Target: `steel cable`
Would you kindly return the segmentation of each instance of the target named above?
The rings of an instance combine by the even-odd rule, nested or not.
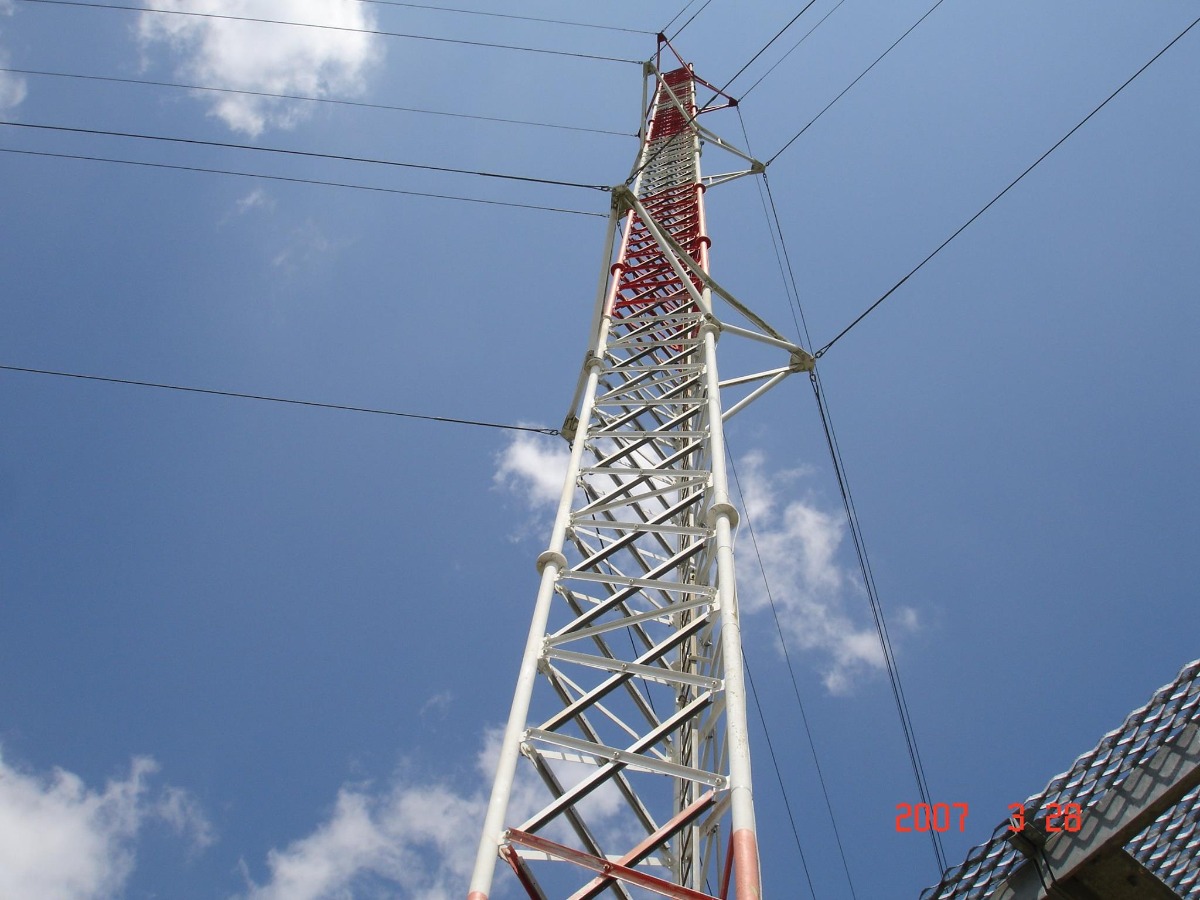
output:
[[[946,0],[938,0],[916,23],[910,27],[863,71],[790,139],[766,162],[767,167],[771,164],[848,92],[897,46],[901,42],[919,26],[935,10]]]
[[[785,788],[780,766],[776,755],[754,681],[750,665],[748,660],[744,660],[747,678],[751,695],[754,701],[775,773],[786,812],[800,857],[802,867],[810,893],[815,900],[816,894],[800,839],[794,815]]]
[[[530,47],[492,42],[440,37],[427,35],[343,26],[193,11],[150,8],[93,2],[89,0],[18,0],[24,3],[37,3],[49,5],[116,10],[132,12],[182,16],[206,19],[290,26],[370,35],[459,45],[483,48],[510,50],[581,59],[642,65],[641,61],[631,59],[579,52]]]
[[[826,399],[816,369],[809,374],[837,481],[860,569],[883,654],[894,700],[898,712],[910,762],[922,802],[932,807],[932,799],[920,754],[912,721],[870,563],[840,450],[829,414]],[[940,874],[948,868],[940,833],[930,828],[929,833]]]
[[[718,90],[718,94],[723,94],[735,80],[784,34],[817,0],[809,0],[793,18],[786,24],[727,81],[723,87]]]
[[[818,359],[885,301],[911,277],[938,254],[1014,187],[1027,175],[1085,124],[1200,22],[1200,17],[1194,20],[1064,135],[930,253],[814,354]]]
[[[654,31],[549,18],[458,8],[408,2],[400,0],[356,0],[356,2],[466,15],[470,15],[536,23],[557,25],[642,35],[655,35]]]
[[[744,102],[751,92],[785,60],[835,12],[846,0],[839,0],[836,4],[784,54],[774,63],[740,96],[739,102]]]
[[[334,98],[329,98],[224,87],[121,77],[6,67],[0,66],[0,72],[28,75],[182,89],[297,101],[420,114],[543,128],[624,137],[637,137],[633,133],[603,129],[511,118],[470,114]]]
[[[316,408],[337,410],[435,422],[541,434],[553,436],[560,433],[557,429],[553,429],[405,412],[384,409],[354,406],[196,387],[118,378],[0,364],[0,370],[19,373],[43,375],[130,386],[135,386],[240,399],[245,399]]]
[[[918,790],[925,802],[929,803],[929,791],[910,716],[892,649],[877,591],[837,441],[816,370],[812,370],[810,376],[850,530],[881,647],[901,726]],[[787,278],[784,285],[800,315],[797,331],[803,326],[804,339],[810,341],[794,270],[767,175],[764,170],[763,180],[774,218],[774,230],[770,217],[768,223],[774,245],[776,233],[787,265]],[[946,869],[945,855],[939,835],[931,831],[934,853],[940,872]],[[743,134],[749,149],[749,137],[742,119]],[[778,247],[776,253],[782,277],[783,267]]]
[[[755,532],[744,500],[745,496],[733,457],[731,452],[727,457],[742,504],[742,515],[745,521],[760,571],[792,686],[806,737],[847,880],[852,900],[857,898],[844,848],[812,733],[800,691],[775,601]],[[798,848],[803,863],[804,856],[796,826],[777,765],[776,772],[779,777],[781,791]],[[756,691],[755,701],[766,734],[767,728]],[[768,734],[767,741],[774,762],[774,754]],[[804,868],[807,877],[808,871],[805,863]],[[751,678],[751,689],[755,689]],[[813,885],[809,879],[810,891]]]
[[[659,34],[665,34],[670,28],[697,0],[687,0],[684,6],[660,29]]]
[[[535,177],[418,163],[370,158],[345,155],[208,140],[56,125],[0,120],[0,126],[58,132],[124,138],[198,146],[251,151],[317,159],[370,164],[451,174],[467,175],[519,182],[586,189],[607,192],[611,190],[609,186],[588,184]]]
[[[108,163],[158,169],[243,177],[273,181],[334,187],[388,194],[419,197],[559,213],[607,219],[608,215],[602,213],[524,203],[461,196],[331,181],[174,164],[160,163],[90,155],[71,154],[0,147],[0,152],[30,156]]]
[[[706,0],[701,6],[683,25],[673,33],[669,40],[674,40],[679,37],[682,33],[710,4],[713,0]],[[689,2],[688,6],[692,5]]]

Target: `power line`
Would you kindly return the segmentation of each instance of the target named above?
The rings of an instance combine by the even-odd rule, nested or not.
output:
[[[724,93],[732,83],[790,28],[817,0],[809,0],[797,14],[784,26],[728,80],[718,93]]]
[[[670,28],[697,0],[688,0],[685,4],[662,28],[659,33],[665,34]]]
[[[670,40],[674,40],[705,10],[712,0],[706,0],[699,9],[680,26],[671,37]]]
[[[932,799],[918,747],[915,733],[874,578],[840,450],[818,374],[815,369],[809,374],[848,523],[884,659],[895,704],[898,712],[912,770],[922,802],[931,806]],[[929,833],[940,874],[946,870],[947,865],[940,834],[931,828]]]
[[[334,187],[397,195],[420,197],[567,214],[608,219],[608,214],[564,208],[418,191],[331,181],[183,165],[150,162],[107,157],[5,148],[0,148],[0,152],[31,156],[108,163],[150,168],[243,177],[283,182]]]
[[[812,348],[812,343],[799,294],[795,273],[783,234],[781,222],[767,175],[765,170],[762,174],[762,181],[758,186],[760,201],[767,224],[785,293],[792,301],[789,306],[798,337],[802,339],[802,346]],[[738,117],[748,154],[753,155],[751,144],[740,104],[737,108]],[[770,210],[768,213],[767,202],[769,198]],[[786,274],[784,270],[786,261]],[[774,221],[772,228],[772,216]]]
[[[1200,17],[1194,20],[1098,105],[997,194],[905,275],[813,355],[820,358],[836,343],[885,301],[911,277],[978,219],[1027,175],[1085,124],[1200,22]]]
[[[839,0],[836,4],[778,60],[769,67],[765,73],[761,76],[745,91],[740,96],[740,101],[744,102],[751,92],[785,60],[843,4],[846,0]]]
[[[406,2],[399,0],[355,0],[357,2],[469,15],[574,27],[642,35],[652,35],[656,33],[646,30],[573,21],[485,11]]]
[[[109,76],[4,67],[0,67],[0,71],[18,74],[172,88],[309,102],[430,115],[570,131],[626,137],[635,136],[630,133],[611,130],[511,118],[478,115],[333,98],[328,98],[172,82]]]
[[[21,0],[19,2],[88,8],[118,10],[133,12],[183,16],[215,20],[236,21],[309,28],[459,45],[526,52],[599,61],[626,63],[642,66],[641,61],[624,58],[570,51],[461,39],[326,24],[310,23],[213,13],[167,9],[159,9],[92,2],[88,0]]]
[[[917,745],[915,733],[892,648],[860,525],[824,393],[815,368],[810,377],[846,515],[881,647],[915,781],[923,802],[930,803],[930,792]],[[787,267],[786,292],[790,281],[790,294],[800,315],[797,330],[803,325],[804,338],[811,345],[794,270],[767,175],[764,170],[763,181],[774,218],[773,241],[777,233]],[[939,873],[947,868],[940,836],[931,830],[931,838]],[[782,277],[784,270],[778,247],[776,253]],[[748,150],[750,141],[742,119],[742,127]],[[849,869],[843,852],[843,861],[849,881]],[[829,810],[832,822],[833,814],[831,804]]]
[[[337,410],[427,421],[534,433],[553,436],[559,434],[558,429],[553,429],[450,417],[437,416],[303,400],[145,381],[6,365],[0,365],[0,370],[29,374],[33,374],[174,391],[270,402],[316,408]]]
[[[728,457],[739,495],[742,499],[743,514],[760,571],[787,668],[814,764],[849,887],[852,900],[857,898],[837,823],[803,702],[800,695],[798,684],[765,566],[754,529],[744,502],[745,495],[741,485],[732,452]],[[791,812],[780,777],[780,786],[790,820]],[[793,820],[792,825],[799,850],[799,837]],[[762,719],[762,712],[756,692],[755,701]],[[763,717],[763,727],[766,734],[766,721]],[[770,737],[767,743],[770,749]]]
[[[59,132],[116,137],[199,146],[252,151],[310,158],[388,166],[453,174],[458,174],[529,183],[578,188],[607,192],[611,190],[609,186],[588,184],[527,176],[416,163],[280,148],[199,139],[54,125],[0,120],[0,126]]]
[[[799,18],[817,0],[811,0],[771,39],[719,89],[700,107],[702,109],[719,96],[723,95],[729,86]],[[667,145],[665,143],[644,163],[636,169],[627,180],[626,184],[632,183],[637,174],[649,165]],[[672,41],[676,37],[701,13],[711,0],[707,1],[675,34],[671,39]],[[730,100],[731,104],[736,106],[736,101]]]
[[[748,659],[743,659],[751,695],[754,701],[769,753],[780,789],[780,793],[799,854],[802,867],[810,894],[815,900],[816,894],[800,839],[794,815],[785,788],[780,766],[776,755],[767,724],[753,678],[751,667]]]
[[[811,120],[805,125],[767,161],[765,165],[769,166],[822,116],[848,92],[934,11],[946,0],[938,0],[931,8],[907,30],[835,97]]]

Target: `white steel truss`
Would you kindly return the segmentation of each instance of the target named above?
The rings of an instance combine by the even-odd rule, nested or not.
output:
[[[710,184],[762,170],[761,164],[696,124],[699,114],[732,104],[685,65],[663,73],[663,51],[675,52],[661,37],[656,62],[647,64],[648,103],[643,138],[629,186],[615,187],[590,344],[563,433],[571,443],[570,464],[548,547],[537,560],[540,583],[468,897],[487,900],[498,860],[505,860],[529,896],[727,898],[757,900],[761,896],[733,550],[737,519],[727,485],[723,421],[791,373],[812,369],[813,357],[765,324],[710,276],[699,159],[701,138],[749,162],[750,168],[710,180]],[[721,382],[717,367],[717,339],[723,334],[754,340],[783,356],[776,367]],[[544,800],[526,802],[528,782],[541,783]],[[731,406],[722,404],[722,390],[744,392]],[[713,89],[713,100],[699,107],[697,88]],[[721,309],[739,324],[717,318],[713,298],[724,301]]]

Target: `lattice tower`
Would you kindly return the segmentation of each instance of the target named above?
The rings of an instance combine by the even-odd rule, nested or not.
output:
[[[547,550],[537,560],[540,582],[468,898],[487,900],[498,860],[506,862],[529,897],[655,896],[755,900],[761,896],[733,550],[738,515],[728,496],[723,422],[792,372],[811,370],[813,358],[750,311],[710,276],[704,202],[705,188],[763,170],[762,164],[718,138],[698,121],[701,115],[733,104],[676,55],[678,66],[663,73],[662,58],[674,49],[660,36],[657,56],[646,67],[643,138],[630,180],[614,189],[589,345],[563,432],[571,443],[569,467]],[[778,367],[720,381],[716,345],[721,335],[750,339],[783,356]],[[701,144],[734,153],[742,167],[731,173],[701,178]],[[703,105],[696,98],[701,88],[714,96]]]

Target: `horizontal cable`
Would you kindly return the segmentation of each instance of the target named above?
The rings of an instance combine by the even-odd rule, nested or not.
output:
[[[912,276],[931,260],[1022,180],[1027,175],[1085,124],[1200,22],[1198,17],[1174,38],[1056,142],[930,253],[834,337],[814,354],[819,359],[836,343],[884,302]]]
[[[183,165],[150,162],[98,156],[5,148],[0,147],[0,152],[32,156],[109,163],[150,168],[253,178],[273,181],[334,187],[390,194],[428,198],[560,213],[608,219],[607,214],[573,209],[443,194],[331,181]]]
[[[646,30],[573,21],[513,14],[492,12],[414,3],[397,0],[355,0],[358,2],[459,14],[480,16],[538,23],[644,35],[654,35],[656,32]]]
[[[369,408],[220,390],[67,372],[6,365],[0,364],[0,370],[124,385],[217,396],[279,403],[307,407],[338,410],[436,422],[551,435],[559,434],[558,430],[554,429],[412,413],[374,408]]]
[[[119,10],[132,12],[182,16],[217,20],[236,21],[309,28],[460,45],[535,53],[592,60],[634,64],[641,67],[642,61],[602,55],[472,40],[438,37],[426,35],[333,25],[191,11],[149,8],[92,2],[88,0],[20,0],[18,2],[101,9]]]
[[[637,137],[633,133],[586,127],[510,118],[469,114],[334,98],[328,98],[223,87],[121,77],[5,67],[0,66],[0,72],[37,76],[43,76],[124,84],[172,88],[308,102],[429,115],[562,130],[627,137]]]
[[[360,157],[284,148],[278,148],[218,141],[76,127],[0,120],[0,126],[48,131],[115,137],[190,145],[252,151],[310,158],[369,164],[454,174],[458,174],[529,183],[578,188],[607,192],[612,189],[607,186],[564,181],[534,177],[417,163]]]

